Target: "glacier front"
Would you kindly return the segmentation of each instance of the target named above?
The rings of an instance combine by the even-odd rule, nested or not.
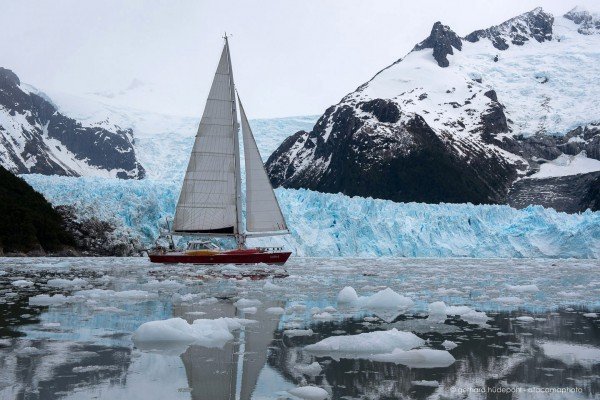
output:
[[[390,201],[280,188],[276,191],[292,235],[271,238],[251,239],[248,245],[285,245],[297,255],[308,256],[335,256],[478,257],[511,257],[600,258],[600,212],[589,211],[578,214],[567,214],[537,206],[531,206],[521,210],[501,205],[395,203]],[[139,238],[144,244],[151,245],[159,233],[159,223],[173,214],[180,187],[179,181],[152,180],[130,181],[90,177],[81,178],[35,175],[21,176],[54,205],[73,205],[81,217],[92,216],[115,223],[121,233]]]

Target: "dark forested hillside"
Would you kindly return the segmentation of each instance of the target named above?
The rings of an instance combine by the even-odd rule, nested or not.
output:
[[[0,166],[0,249],[4,254],[16,252],[30,252],[42,254],[46,252],[53,252],[60,251],[75,245],[73,237],[64,229],[62,218],[45,198],[24,181]]]

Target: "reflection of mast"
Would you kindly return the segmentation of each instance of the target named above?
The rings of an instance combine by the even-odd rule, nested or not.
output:
[[[263,304],[255,315],[243,315],[236,312],[236,307],[230,302],[221,301],[217,303],[208,305],[202,310],[207,313],[200,318],[213,319],[223,317],[245,317],[258,323],[247,326],[238,332],[234,332],[235,339],[227,343],[222,349],[197,346],[191,346],[181,357],[185,368],[189,386],[192,390],[191,394],[193,400],[250,400],[260,373],[267,361],[267,350],[274,337],[274,333],[279,323],[279,317],[266,313],[264,309],[274,306],[280,306],[280,304]],[[185,316],[186,307],[174,307],[174,316]]]

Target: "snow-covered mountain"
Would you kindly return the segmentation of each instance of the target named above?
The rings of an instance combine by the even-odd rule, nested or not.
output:
[[[325,192],[390,199],[395,201],[505,203],[523,205],[523,199],[569,211],[599,208],[600,165],[594,165],[578,191],[563,196],[561,201],[552,202],[563,186],[556,183],[556,176],[581,174],[580,168],[568,166],[572,159],[600,159],[600,98],[594,94],[600,92],[600,16],[578,8],[558,18],[538,8],[498,25],[473,32],[461,38],[446,25],[435,23],[429,36],[404,57],[383,70],[326,111],[310,132],[301,131],[287,138],[266,162],[273,184],[290,188],[305,188]],[[552,170],[555,174],[539,174],[540,166],[560,158],[564,168]],[[544,196],[531,196],[531,187],[544,186]]]
[[[86,124],[62,113],[46,95],[34,88],[20,82],[18,76],[8,69],[0,68],[0,163],[6,168],[14,173],[39,173],[49,175],[116,177],[126,179],[140,179],[144,177],[145,171],[136,156],[132,129],[123,129],[116,125]]]

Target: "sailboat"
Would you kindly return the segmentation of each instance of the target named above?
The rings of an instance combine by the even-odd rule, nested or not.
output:
[[[249,123],[234,84],[228,38],[225,34],[225,42],[195,139],[172,224],[169,249],[159,247],[150,251],[149,256],[152,262],[171,263],[220,264],[224,263],[245,264],[265,263],[270,264],[284,264],[292,253],[281,248],[248,248],[245,243],[248,237],[271,236],[289,234],[288,228],[264,166]],[[234,237],[237,245],[235,249],[222,249],[207,240],[191,240],[185,250],[176,250],[171,235],[192,236],[204,238],[217,237]],[[240,114],[245,166],[245,203],[246,207],[245,222],[242,211],[241,162],[239,137],[238,106]]]

